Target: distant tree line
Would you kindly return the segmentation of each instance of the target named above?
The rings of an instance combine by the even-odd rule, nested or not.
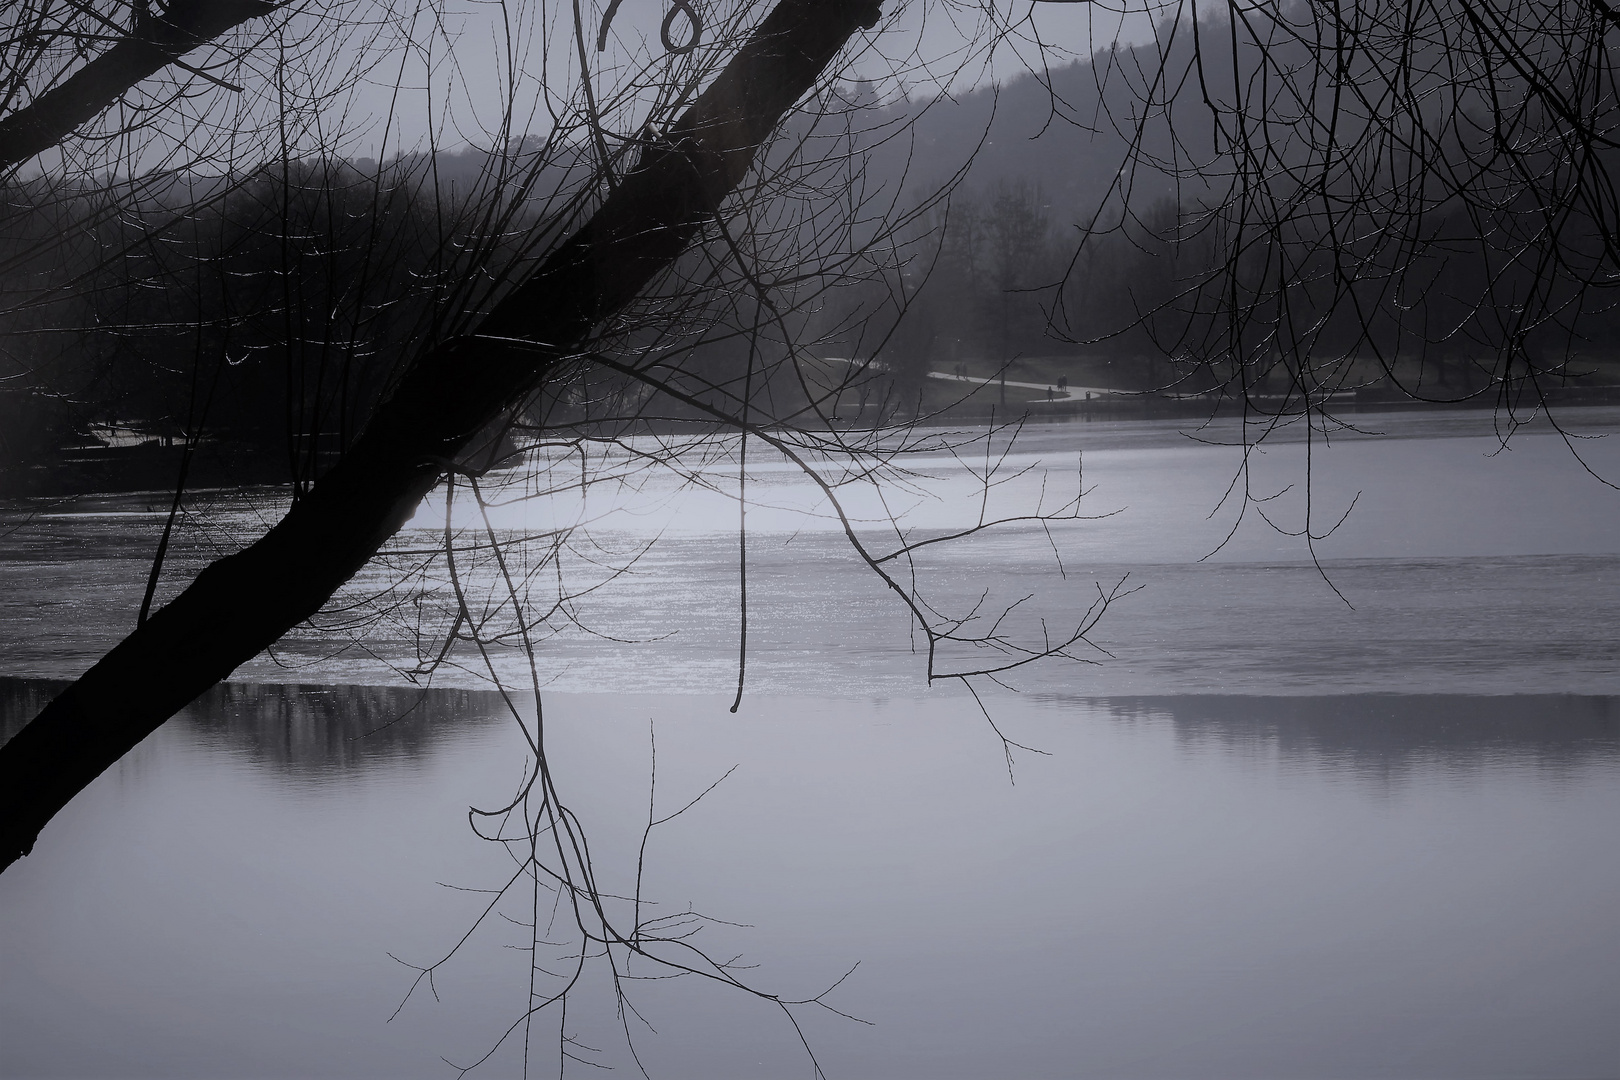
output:
[[[242,175],[185,174],[76,189],[41,178],[10,181],[0,196],[0,467],[49,463],[67,449],[98,444],[91,431],[171,447],[191,442],[231,480],[289,482],[301,491],[354,440],[389,389],[412,344],[454,332],[458,302],[484,288],[513,262],[530,256],[535,222],[567,196],[566,164],[544,166],[546,198],[498,173],[532,153],[521,144],[500,155],[468,151],[402,156],[386,164],[328,156],[272,161]]]
[[[408,178],[379,186],[342,161],[295,161],[268,166],[246,177],[178,177],[157,193],[109,207],[104,192],[80,198],[30,198],[25,186],[10,199],[3,236],[39,238],[8,253],[7,280],[28,302],[7,305],[3,385],[14,410],[54,420],[33,436],[65,437],[62,428],[117,423],[169,444],[203,433],[238,450],[281,458],[291,477],[311,479],[316,455],[341,448],[360,429],[391,375],[399,347],[431,304],[444,243],[430,208]],[[12,441],[6,450],[15,460],[35,457],[51,448]]]
[[[1088,144],[1022,135],[1055,100],[1117,116],[1153,92],[1126,79],[1135,50],[1118,48],[997,90],[974,91],[953,108],[860,104],[874,133],[903,122],[922,133],[903,163],[876,137],[866,172],[874,185],[897,184],[910,168],[935,184],[956,150],[972,162],[965,180],[915,214],[886,263],[868,252],[835,291],[788,315],[748,309],[751,299],[714,294],[694,334],[625,335],[625,347],[679,351],[687,391],[735,394],[744,381],[782,417],[809,401],[800,366],[774,363],[788,353],[822,354],[870,365],[866,388],[889,412],[920,408],[919,388],[929,370],[985,375],[1030,357],[1107,359],[1122,387],[1197,390],[1231,383],[1244,398],[1386,385],[1408,398],[1468,399],[1517,376],[1557,388],[1616,381],[1620,320],[1605,281],[1581,268],[1605,262],[1610,207],[1569,200],[1537,215],[1537,197],[1571,167],[1568,147],[1513,145],[1479,95],[1456,94],[1461,123],[1440,118],[1405,152],[1370,163],[1384,183],[1410,176],[1409,198],[1436,191],[1422,214],[1366,197],[1372,180],[1351,171],[1330,181],[1355,214],[1338,218],[1296,193],[1297,208],[1269,214],[1265,230],[1245,228],[1217,171],[1166,189],[1117,168],[1128,142],[1136,158],[1174,159],[1168,103],[1132,131],[1099,132]],[[522,253],[506,240],[558,205],[527,206],[519,194],[488,219],[491,156],[467,151],[378,163],[327,158],[272,162],[245,176],[178,175],[120,198],[115,184],[41,195],[41,180],[11,180],[0,213],[0,460],[20,464],[84,442],[90,425],[120,423],[163,443],[205,437],[210,448],[305,487],[363,426],[411,339],[439,335],[438,313]],[[691,415],[692,406],[597,370],[554,392],[548,406],[587,419]],[[1487,156],[1493,139],[1527,181],[1495,204],[1440,173],[1446,162]],[[1615,152],[1599,139],[1576,165],[1606,170]],[[1214,55],[1200,58],[1211,85],[1233,76]],[[975,122],[996,151],[972,154]],[[1278,138],[1275,171],[1288,172],[1287,142]],[[1268,63],[1304,46],[1278,43]],[[1184,155],[1217,149],[1182,143]]]

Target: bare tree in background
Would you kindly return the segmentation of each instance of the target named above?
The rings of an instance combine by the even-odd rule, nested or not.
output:
[[[570,619],[579,585],[535,594],[566,563],[574,529],[521,538],[500,535],[485,515],[514,442],[529,449],[528,493],[576,490],[646,464],[690,472],[694,461],[776,454],[820,484],[859,556],[885,581],[921,632],[929,677],[969,680],[1072,650],[1116,594],[1107,591],[1061,631],[1025,641],[982,613],[937,610],[907,566],[913,551],[997,524],[989,513],[966,533],[915,536],[895,527],[885,547],[840,508],[851,485],[904,486],[899,457],[922,446],[914,415],[873,364],[909,307],[915,226],[945,204],[960,173],[902,201],[907,185],[868,185],[867,155],[903,146],[916,112],[886,112],[835,85],[843,64],[932,92],[1006,43],[1040,68],[1051,48],[1026,17],[971,3],[926,5],[924,25],[955,34],[940,69],[904,18],[869,1],[677,4],[645,26],[627,11],[507,4],[491,44],[458,42],[442,8],[426,4],[29,3],[7,14],[0,56],[0,162],[16,214],[6,258],[10,378],[71,360],[87,339],[110,343],[103,369],[120,371],[138,319],[115,294],[121,266],[183,294],[198,314],[172,329],[188,354],[178,435],[192,446],[241,356],[274,357],[282,388],[289,510],[263,537],[209,567],[0,750],[0,807],[7,864],[27,852],[54,812],[178,709],[326,605],[380,551],[398,590],[441,579],[453,600],[424,622],[419,678],[470,649],[499,682],[496,649],[524,656],[538,698],[545,628]],[[1500,404],[1508,424],[1571,377],[1609,319],[1616,274],[1614,11],[1604,2],[1302,2],[1151,7],[1152,43],[1096,54],[1097,107],[1084,115],[1054,92],[1052,124],[1114,132],[1122,149],[1115,187],[1085,231],[1054,314],[1060,334],[1092,298],[1072,286],[1087,249],[1115,237],[1151,248],[1175,268],[1115,329],[1146,329],[1170,359],[1230,390],[1261,437],[1283,422],[1331,430],[1333,396],[1386,378],[1410,396],[1479,397]],[[512,887],[555,891],[578,935],[577,966],[536,982],[512,1035],[566,996],[590,958],[620,974],[631,956],[742,987],[735,972],[689,948],[687,929],[620,909],[596,886],[586,845],[548,773],[541,715],[511,697],[534,767],[511,805],[480,816],[516,856]],[[497,106],[484,116],[426,95],[426,146],[390,160],[395,138],[413,79],[466,94],[473,64],[492,70]],[[225,288],[250,240],[227,235],[244,198],[274,221],[260,296]],[[314,253],[297,224],[324,216],[369,230],[410,221],[407,260],[372,233]],[[445,498],[444,543],[431,552],[387,551],[390,538],[433,490]],[[452,132],[475,123],[482,150],[450,177]],[[105,298],[109,319],[63,322],[67,294]],[[182,267],[165,260],[186,229],[219,239]],[[1015,518],[1040,525],[1078,512],[1067,494]],[[1039,208],[1007,205],[1009,227],[1033,236]],[[360,86],[388,87],[382,107],[351,105]],[[891,299],[886,321],[865,301],[846,304],[840,291]],[[746,510],[739,511],[739,573],[746,588]],[[403,264],[412,270],[404,296],[382,285]],[[695,435],[645,442],[677,421]],[[453,509],[471,502],[475,528],[457,525]],[[746,680],[746,598],[737,686]]]
[[[170,378],[185,399],[177,512],[198,437],[244,363],[281,373],[289,509],[266,534],[211,565],[168,603],[154,603],[169,532],[160,545],[137,629],[0,749],[6,863],[26,853],[56,810],[182,706],[312,615],[384,548],[431,491],[442,490],[446,515],[442,547],[382,555],[397,574],[377,599],[436,594],[444,616],[423,615],[421,679],[473,652],[504,692],[531,748],[531,771],[511,803],[473,818],[515,856],[515,874],[491,907],[526,889],[535,949],[541,948],[540,896],[550,893],[572,927],[571,968],[531,971],[531,998],[507,1036],[522,1031],[525,1058],[535,1015],[560,1012],[589,964],[605,963],[617,988],[634,959],[746,989],[735,970],[692,947],[688,921],[645,916],[638,895],[628,910],[597,886],[585,836],[560,799],[544,751],[539,639],[572,614],[576,583],[557,578],[580,533],[576,524],[521,538],[498,532],[486,515],[519,443],[532,469],[515,480],[531,496],[574,492],[647,466],[690,472],[695,461],[731,456],[745,481],[750,451],[793,462],[821,489],[855,550],[913,616],[932,677],[968,680],[1070,652],[1110,601],[1106,592],[1066,630],[1024,643],[982,610],[952,616],[931,606],[908,564],[913,551],[953,537],[891,531],[886,545],[842,508],[850,487],[907,485],[896,458],[924,447],[864,356],[827,365],[806,350],[823,337],[861,337],[860,305],[828,318],[819,299],[838,283],[897,274],[890,235],[916,213],[863,186],[851,103],[831,82],[830,65],[881,18],[876,3],[680,6],[688,25],[608,50],[628,16],[610,7],[593,21],[542,6],[508,8],[499,114],[469,175],[449,179],[433,116],[426,151],[390,161],[341,162],[347,134],[329,106],[397,55],[396,97],[418,58],[429,75],[464,62],[433,10],[264,8],[200,64],[169,30],[191,17],[183,6],[104,13],[27,8],[10,43],[15,106],[3,130],[17,217],[47,243],[14,245],[9,269],[25,283],[8,299],[17,379],[51,364],[85,364],[91,382],[168,353],[190,356]],[[129,283],[183,298],[171,319],[135,311]],[[507,649],[526,659],[532,704],[509,685],[493,654]],[[1077,494],[1017,517],[1042,522],[1075,516]],[[26,173],[44,131],[56,132],[59,159]],[[97,115],[62,107],[88,84],[104,95]],[[178,81],[171,98],[137,102],[153,77]],[[746,494],[739,492],[739,572],[746,591]],[[747,661],[745,592],[736,691],[743,694]],[[416,283],[402,294],[381,286],[404,265]],[[122,68],[96,58],[134,49],[143,62]],[[852,398],[867,422],[853,432],[841,426]],[[999,484],[992,453],[983,472],[986,491]],[[470,530],[454,517],[468,501],[476,507]],[[689,434],[669,438],[658,421],[684,424]],[[957,537],[997,525],[989,514]],[[87,342],[107,355],[87,363]]]
[[[1146,296],[1139,314],[1185,371],[1213,373],[1265,431],[1289,417],[1325,417],[1330,396],[1382,384],[1391,394],[1428,401],[1474,400],[1499,407],[1506,426],[1547,406],[1550,395],[1613,358],[1614,303],[1620,279],[1615,172],[1620,114],[1616,79],[1620,18],[1606,0],[1380,3],[1199,4],[1166,4],[1150,45],[1100,54],[1094,72],[1108,104],[1103,118],[1130,148],[1113,194],[1127,197],[1139,186],[1172,193],[1174,220],[1154,219],[1161,201],[1124,198],[1096,220],[1079,249],[1113,234],[1181,253],[1170,296]],[[1061,119],[1092,126],[1098,118],[1059,113]],[[1078,320],[1085,296],[1064,295]]]

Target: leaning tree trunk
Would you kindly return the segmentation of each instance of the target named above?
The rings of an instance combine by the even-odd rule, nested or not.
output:
[[[145,13],[126,37],[118,40],[56,87],[0,120],[0,174],[58,144],[79,126],[96,116],[143,80],[177,61],[180,57],[252,19],[271,14],[283,6],[286,0],[207,0],[203,2],[171,2],[161,14]]]
[[[185,705],[310,616],[396,532],[475,435],[531,391],[676,258],[746,174],[760,145],[858,29],[876,25],[879,0],[781,0],[712,84],[662,138],[649,146],[588,222],[496,307],[470,335],[445,343],[414,363],[349,452],[260,541],[205,568],[191,585],[70,686],[0,750],[0,869],[28,852],[44,825],[81,790]]]

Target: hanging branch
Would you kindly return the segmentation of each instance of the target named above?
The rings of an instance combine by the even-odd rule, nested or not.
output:
[[[160,14],[141,8],[129,33],[56,86],[22,108],[0,119],[0,175],[58,144],[80,126],[95,117],[146,78],[171,65],[180,64],[181,56],[219,37],[247,21],[269,15],[286,6],[286,0],[173,0]],[[212,82],[220,82],[200,69],[181,64],[185,69]]]
[[[98,662],[0,750],[0,857],[5,867],[30,850],[41,828],[74,796],[178,710],[315,612],[404,524],[458,455],[489,425],[580,352],[598,327],[622,309],[681,254],[748,172],[761,145],[854,34],[876,24],[880,6],[873,0],[781,0],[724,69],[668,131],[645,144],[639,159],[589,220],[490,312],[473,334],[439,345],[412,364],[349,453],[257,543],[206,568],[188,588]]]

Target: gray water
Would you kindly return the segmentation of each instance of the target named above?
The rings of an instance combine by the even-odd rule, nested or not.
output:
[[[814,996],[859,963],[827,1003],[868,1023],[804,1010],[804,1035],[833,1080],[1019,1077],[1608,1077],[1620,1075],[1620,840],[1620,498],[1579,469],[1556,434],[1529,430],[1500,452],[1484,416],[1388,418],[1389,435],[1313,447],[1316,501],[1356,512],[1312,554],[1251,518],[1209,559],[1233,522],[1216,507],[1234,451],[1188,441],[1170,425],[1055,425],[1029,433],[1027,454],[1066,469],[1078,450],[1096,519],[1064,526],[1054,543],[1017,527],[941,555],[926,568],[943,603],[991,592],[1059,618],[1123,575],[1144,586],[1107,612],[1085,664],[1040,666],[985,699],[1002,734],[1029,747],[1012,761],[970,696],[923,683],[905,624],[787,472],[752,471],[749,694],[735,717],[735,503],[718,492],[643,485],[601,517],[604,543],[662,536],[634,573],[593,594],[581,617],[619,643],[571,630],[544,643],[548,739],[562,788],[589,831],[606,890],[631,890],[657,734],[657,805],[675,809],[735,764],[738,771],[649,844],[643,892],[675,912],[692,906],[723,921],[702,931],[710,952],[741,955],[750,983],[787,998]],[[481,934],[389,1023],[414,973],[454,945],[511,864],[467,832],[465,807],[501,802],[523,775],[526,747],[475,664],[440,672],[427,693],[403,685],[417,642],[404,621],[367,633],[367,653],[339,650],[353,632],[338,621],[300,633],[155,734],[48,826],[35,853],[4,874],[0,1062],[6,1076],[437,1077],[490,1048],[524,1005],[525,935],[506,924]],[[139,496],[12,513],[0,549],[1,673],[0,711],[14,724],[131,623],[157,517]],[[636,1047],[653,1077],[810,1077],[799,1038],[771,1004],[686,980],[634,985]],[[261,497],[224,501],[181,531],[176,573],[236,543],[276,508]],[[583,1057],[634,1075],[611,998],[587,985],[567,1019]],[[963,475],[936,462],[909,517],[920,528],[950,528]],[[1272,447],[1255,482],[1285,485],[1305,447],[1285,440]],[[494,524],[515,531],[565,511],[528,500]],[[1613,439],[1579,445],[1599,474],[1620,475]],[[1578,414],[1580,435],[1616,430],[1612,409]],[[516,1075],[511,1043],[475,1075]]]

